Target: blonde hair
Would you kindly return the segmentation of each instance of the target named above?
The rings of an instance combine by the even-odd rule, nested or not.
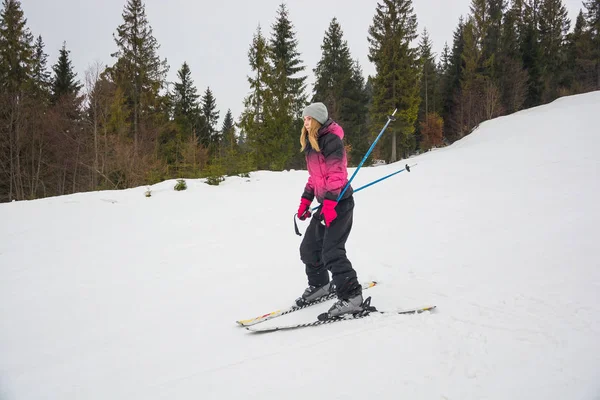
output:
[[[301,152],[306,149],[307,141],[307,136],[311,146],[315,151],[320,152],[320,149],[318,143],[318,132],[322,125],[318,121],[311,117],[311,121],[308,131],[303,125],[301,132],[300,140],[301,148]]]

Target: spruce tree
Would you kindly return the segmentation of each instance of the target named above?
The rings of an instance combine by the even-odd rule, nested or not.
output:
[[[398,158],[397,153],[400,149],[401,156],[407,156],[414,143],[413,135],[415,128],[420,100],[419,91],[419,72],[418,53],[417,49],[411,47],[411,43],[417,36],[417,20],[413,9],[411,0],[385,0],[381,3],[378,3],[373,23],[369,28],[369,60],[375,64],[376,72],[373,82],[374,90],[371,114],[372,119],[371,134],[375,136],[386,122],[386,117],[398,107],[397,120],[388,127],[389,131],[381,146],[385,151],[385,158],[394,163]]]
[[[26,85],[32,74],[31,70],[33,54],[33,37],[29,29],[26,25],[27,21],[21,8],[21,3],[16,0],[3,0],[2,11],[0,14],[0,89],[10,95],[15,94]]]
[[[364,156],[370,146],[369,136],[368,115],[368,108],[371,97],[363,75],[363,71],[358,60],[355,60],[352,68],[352,77],[344,93],[345,101],[342,110],[342,117],[341,122],[344,128],[346,141],[349,145],[349,162],[353,165],[358,165]]]
[[[228,176],[242,172],[249,172],[244,157],[240,155],[239,146],[237,142],[235,125],[233,117],[230,109],[229,108],[224,118],[221,130],[222,139],[221,154],[223,158],[224,171]]]
[[[450,84],[449,82],[451,78],[450,75],[452,56],[451,49],[446,41],[445,43],[438,64],[438,82],[439,104],[439,113],[442,119],[447,115],[446,108],[451,102],[448,100]]]
[[[29,190],[28,197],[32,199],[38,197],[38,193],[44,189],[48,183],[47,178],[51,168],[42,168],[43,164],[51,164],[56,159],[50,155],[51,151],[44,151],[50,148],[48,130],[49,109],[51,94],[51,76],[47,66],[47,60],[48,56],[45,52],[42,37],[38,36],[33,48],[30,83],[27,91],[30,97],[24,118],[29,121],[28,127],[29,155],[27,162]]]
[[[587,11],[586,15],[587,23],[591,37],[592,51],[592,58],[595,63],[596,85],[596,89],[600,89],[600,0],[587,0],[583,3]]]
[[[111,55],[117,59],[115,64],[110,70],[113,81],[123,90],[130,111],[134,142],[134,152],[137,153],[140,128],[140,123],[151,118],[159,103],[159,91],[164,86],[166,74],[168,70],[166,60],[161,60],[158,55],[159,45],[153,33],[145,12],[145,7],[141,0],[128,0],[122,14],[123,22],[117,29],[117,34],[113,35],[118,48],[117,52]]]
[[[505,13],[503,22],[498,57],[497,55],[498,73],[498,83],[502,99],[502,103],[505,111],[508,114],[521,110],[527,92],[527,80],[528,76],[523,67],[522,55],[519,44],[519,21],[520,9],[513,7]]]
[[[313,71],[315,74],[315,83],[313,91],[313,101],[323,102],[327,106],[330,116],[336,120],[340,120],[344,93],[352,78],[352,73],[353,61],[351,57],[347,42],[343,38],[342,28],[335,17],[331,22],[323,40],[321,47],[322,53],[321,58]]]
[[[235,126],[233,117],[230,109],[228,109],[223,121],[221,132],[223,140],[223,147],[230,149],[235,149],[236,145]]]
[[[464,39],[464,27],[465,25],[463,17],[461,17],[453,35],[453,43],[446,71],[443,77],[443,83],[442,90],[443,102],[442,117],[444,121],[444,131],[449,139],[452,140],[458,137],[457,123],[453,119],[453,115],[458,105],[457,99],[460,97],[461,83],[463,76],[463,67],[464,63],[462,57],[465,44]]]
[[[51,75],[47,68],[47,62],[48,56],[44,51],[45,46],[42,37],[38,36],[34,45],[32,57],[31,79],[33,96],[42,101],[42,103],[46,103],[50,97],[52,81],[51,79]]]
[[[198,136],[197,132],[199,127],[200,117],[199,95],[197,93],[197,89],[191,76],[191,71],[187,62],[184,62],[177,75],[179,80],[174,85],[172,100],[173,104],[173,115],[174,119],[186,137],[195,131]]]
[[[438,112],[436,95],[437,85],[437,67],[435,61],[435,55],[432,51],[432,44],[427,30],[425,27],[419,45],[419,50],[420,62],[422,70],[421,79],[421,104],[419,114],[419,118],[422,122],[424,116],[430,112]]]
[[[491,19],[489,15],[489,8],[487,3],[482,7],[482,0],[473,0],[472,10],[474,14],[470,16],[464,28],[463,36],[464,42],[464,47],[462,55],[463,63],[463,68],[461,86],[460,109],[456,110],[454,119],[458,129],[457,133],[459,137],[466,135],[478,124],[483,121],[495,117],[501,113],[501,106],[500,95],[497,85],[497,74],[494,67],[494,59],[497,54],[486,55],[485,42],[490,33]]]
[[[540,5],[539,22],[539,37],[541,49],[542,79],[544,83],[544,102],[551,101],[558,97],[558,89],[560,85],[564,83],[566,71],[566,47],[565,49],[566,36],[570,28],[570,22],[566,8],[561,0],[543,0]]]
[[[32,75],[33,37],[26,25],[26,20],[19,1],[15,0],[4,0],[2,4],[2,11],[0,15],[0,106],[3,110],[0,114],[0,162],[4,167],[0,169],[0,199],[11,201],[24,199],[26,180],[23,176],[22,171],[25,166],[22,162],[21,152],[24,133],[22,129],[24,125],[24,95]]]
[[[521,51],[523,58],[523,68],[528,72],[527,94],[524,105],[527,109],[541,104],[543,92],[542,71],[542,50],[539,43],[539,9],[538,0],[523,0],[523,6],[520,33],[520,41]]]
[[[448,73],[450,67],[451,57],[451,52],[447,42],[445,42],[444,45],[438,66],[438,71],[440,74],[444,74]]]
[[[306,76],[300,73],[306,69],[297,50],[298,42],[286,5],[282,4],[278,10],[276,20],[272,27],[272,35],[269,42],[269,59],[271,66],[271,74],[267,79],[268,95],[264,100],[265,123],[261,136],[261,163],[257,167],[267,169],[280,170],[286,167],[300,167],[303,160],[299,152],[297,153],[299,133],[302,125],[301,114],[302,110],[306,104],[305,84]]]
[[[210,149],[211,155],[217,154],[221,141],[221,137],[220,133],[217,129],[217,125],[220,113],[217,109],[216,100],[209,86],[207,88],[201,100],[201,114],[203,118],[203,125],[200,129],[200,143],[204,146]]]
[[[277,18],[275,23],[272,27],[272,34],[269,45],[269,50],[270,59],[273,69],[273,79],[271,83],[274,94],[278,101],[283,105],[289,102],[290,106],[290,116],[293,118],[300,118],[302,110],[306,104],[305,83],[307,77],[304,75],[297,75],[304,71],[305,67],[297,49],[298,43],[293,25],[290,19],[288,10],[285,4],[281,4],[279,8]]]
[[[496,84],[498,80],[497,72],[500,65],[498,58],[498,54],[500,47],[502,31],[502,26],[503,18],[507,5],[507,0],[488,0],[487,14],[488,24],[486,35],[483,39],[482,46],[483,58],[490,61],[490,66],[491,70],[489,74]]]
[[[438,73],[434,55],[432,51],[432,43],[426,28],[424,28],[419,44],[419,53],[421,69],[421,75],[420,104],[418,116],[418,123],[416,129],[416,143],[418,147],[422,139],[420,130],[421,122],[425,122],[426,116],[430,113],[439,113],[438,104],[439,100],[438,85]]]
[[[459,110],[455,110],[459,138],[467,135],[471,130],[475,126],[484,119],[479,113],[479,108],[483,84],[482,86],[483,77],[481,67],[482,53],[478,45],[479,35],[481,31],[476,27],[477,23],[475,18],[470,17],[464,27],[464,47],[462,55],[463,65],[461,85],[461,94],[459,104]]]
[[[475,70],[480,74],[490,78],[494,82],[496,79],[496,70],[495,57],[498,50],[502,16],[504,8],[504,0],[472,0],[471,7],[472,28],[473,48],[474,53],[473,55],[477,57]]]
[[[595,89],[597,83],[595,78],[596,74],[595,61],[593,55],[593,48],[591,32],[588,28],[583,10],[580,10],[573,31],[568,35],[567,44],[567,83],[574,93],[580,93]]]
[[[251,92],[246,101],[246,106],[254,121],[260,123],[264,122],[265,117],[264,112],[264,100],[267,90],[268,80],[272,73],[272,69],[269,63],[269,51],[266,39],[263,35],[260,24],[253,38],[253,41],[248,53],[248,55],[251,69],[255,75],[248,77]]]
[[[270,95],[268,88],[268,81],[271,75],[271,68],[268,57],[268,47],[267,42],[262,33],[261,28],[259,24],[248,51],[248,56],[251,73],[247,78],[250,88],[250,92],[244,100],[244,110],[240,119],[240,125],[241,131],[240,135],[243,140],[245,149],[252,152],[255,163],[265,164],[262,156],[266,149],[263,139],[266,139],[264,129],[266,116],[265,115],[265,98]]]
[[[483,41],[488,35],[488,30],[490,29],[489,8],[489,2],[492,0],[471,0],[470,10],[472,19],[471,23],[473,31],[472,36],[475,41],[474,45],[481,51],[483,48]]]
[[[313,91],[312,101],[322,102],[327,106],[330,117],[338,122],[343,128],[345,132],[345,141],[349,146],[349,158],[352,163],[357,163],[366,150],[367,134],[366,118],[368,97],[365,91],[364,77],[359,63],[352,60],[348,44],[344,39],[342,28],[335,17],[331,22],[326,32],[321,46],[322,52],[321,58],[314,70],[316,80]]]
[[[62,133],[63,137],[68,139],[64,141],[56,155],[57,159],[63,159],[64,169],[63,173],[65,177],[59,185],[58,192],[64,194],[76,192],[81,178],[79,171],[83,145],[81,107],[82,98],[79,93],[82,86],[76,78],[65,42],[63,44],[57,61],[53,68],[51,99],[52,110],[56,120],[56,129]]]
[[[63,43],[63,45],[59,52],[59,57],[56,64],[53,66],[54,76],[52,80],[52,102],[55,103],[66,97],[72,98],[73,100],[77,97],[82,86],[80,82],[76,78],[76,73],[74,72],[72,63],[69,57],[70,52],[66,48],[66,43]]]

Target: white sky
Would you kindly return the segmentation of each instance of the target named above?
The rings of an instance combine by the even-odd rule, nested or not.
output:
[[[145,0],[146,13],[160,46],[159,55],[168,61],[170,68],[168,79],[175,82],[177,72],[185,60],[190,66],[194,81],[201,94],[210,85],[221,113],[221,122],[227,109],[231,108],[236,122],[243,109],[242,102],[248,91],[246,77],[249,72],[247,52],[257,26],[260,22],[266,36],[270,36],[272,24],[281,0],[230,0],[226,1],[184,0]],[[49,58],[49,67],[55,63],[63,41],[66,41],[79,79],[84,82],[84,71],[97,60],[109,66],[115,61],[109,55],[117,49],[112,35],[122,20],[121,16],[126,0],[22,0],[22,6],[30,29],[35,36],[42,35]],[[358,58],[366,76],[374,73],[374,68],[368,60],[368,30],[375,12],[377,0],[290,0],[286,2],[299,40],[299,51],[306,66],[310,91],[312,91],[313,69],[320,58],[323,36],[332,18],[337,16],[354,59]],[[445,41],[452,45],[452,35],[460,16],[468,14],[471,0],[414,0],[413,4],[418,20],[419,34],[426,26],[433,42],[435,53],[440,53]],[[580,0],[563,0],[569,9],[572,25],[582,4]]]

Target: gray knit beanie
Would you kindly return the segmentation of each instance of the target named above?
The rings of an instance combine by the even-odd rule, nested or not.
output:
[[[317,102],[309,105],[303,110],[302,116],[304,117],[309,116],[316,120],[322,125],[327,121],[328,117],[328,111],[325,105],[321,102]]]

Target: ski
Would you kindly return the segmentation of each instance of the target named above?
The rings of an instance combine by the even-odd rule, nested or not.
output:
[[[423,307],[413,308],[396,311],[382,311],[372,308],[357,314],[351,315],[350,314],[342,317],[326,318],[326,313],[320,315],[318,319],[312,322],[268,327],[246,327],[247,330],[256,333],[265,333],[283,330],[292,330],[302,328],[312,327],[339,322],[359,319],[367,317],[373,314],[382,314],[391,315],[395,314],[399,315],[414,314],[419,314],[428,311],[433,311],[436,307],[436,305]]]
[[[243,320],[239,320],[235,322],[240,326],[247,327],[291,313],[336,298],[336,293],[330,293],[330,294],[317,299],[309,303],[299,306],[295,305],[287,308],[275,311],[254,318]],[[379,283],[375,281],[370,281],[362,283],[363,290],[371,288],[377,285]]]

